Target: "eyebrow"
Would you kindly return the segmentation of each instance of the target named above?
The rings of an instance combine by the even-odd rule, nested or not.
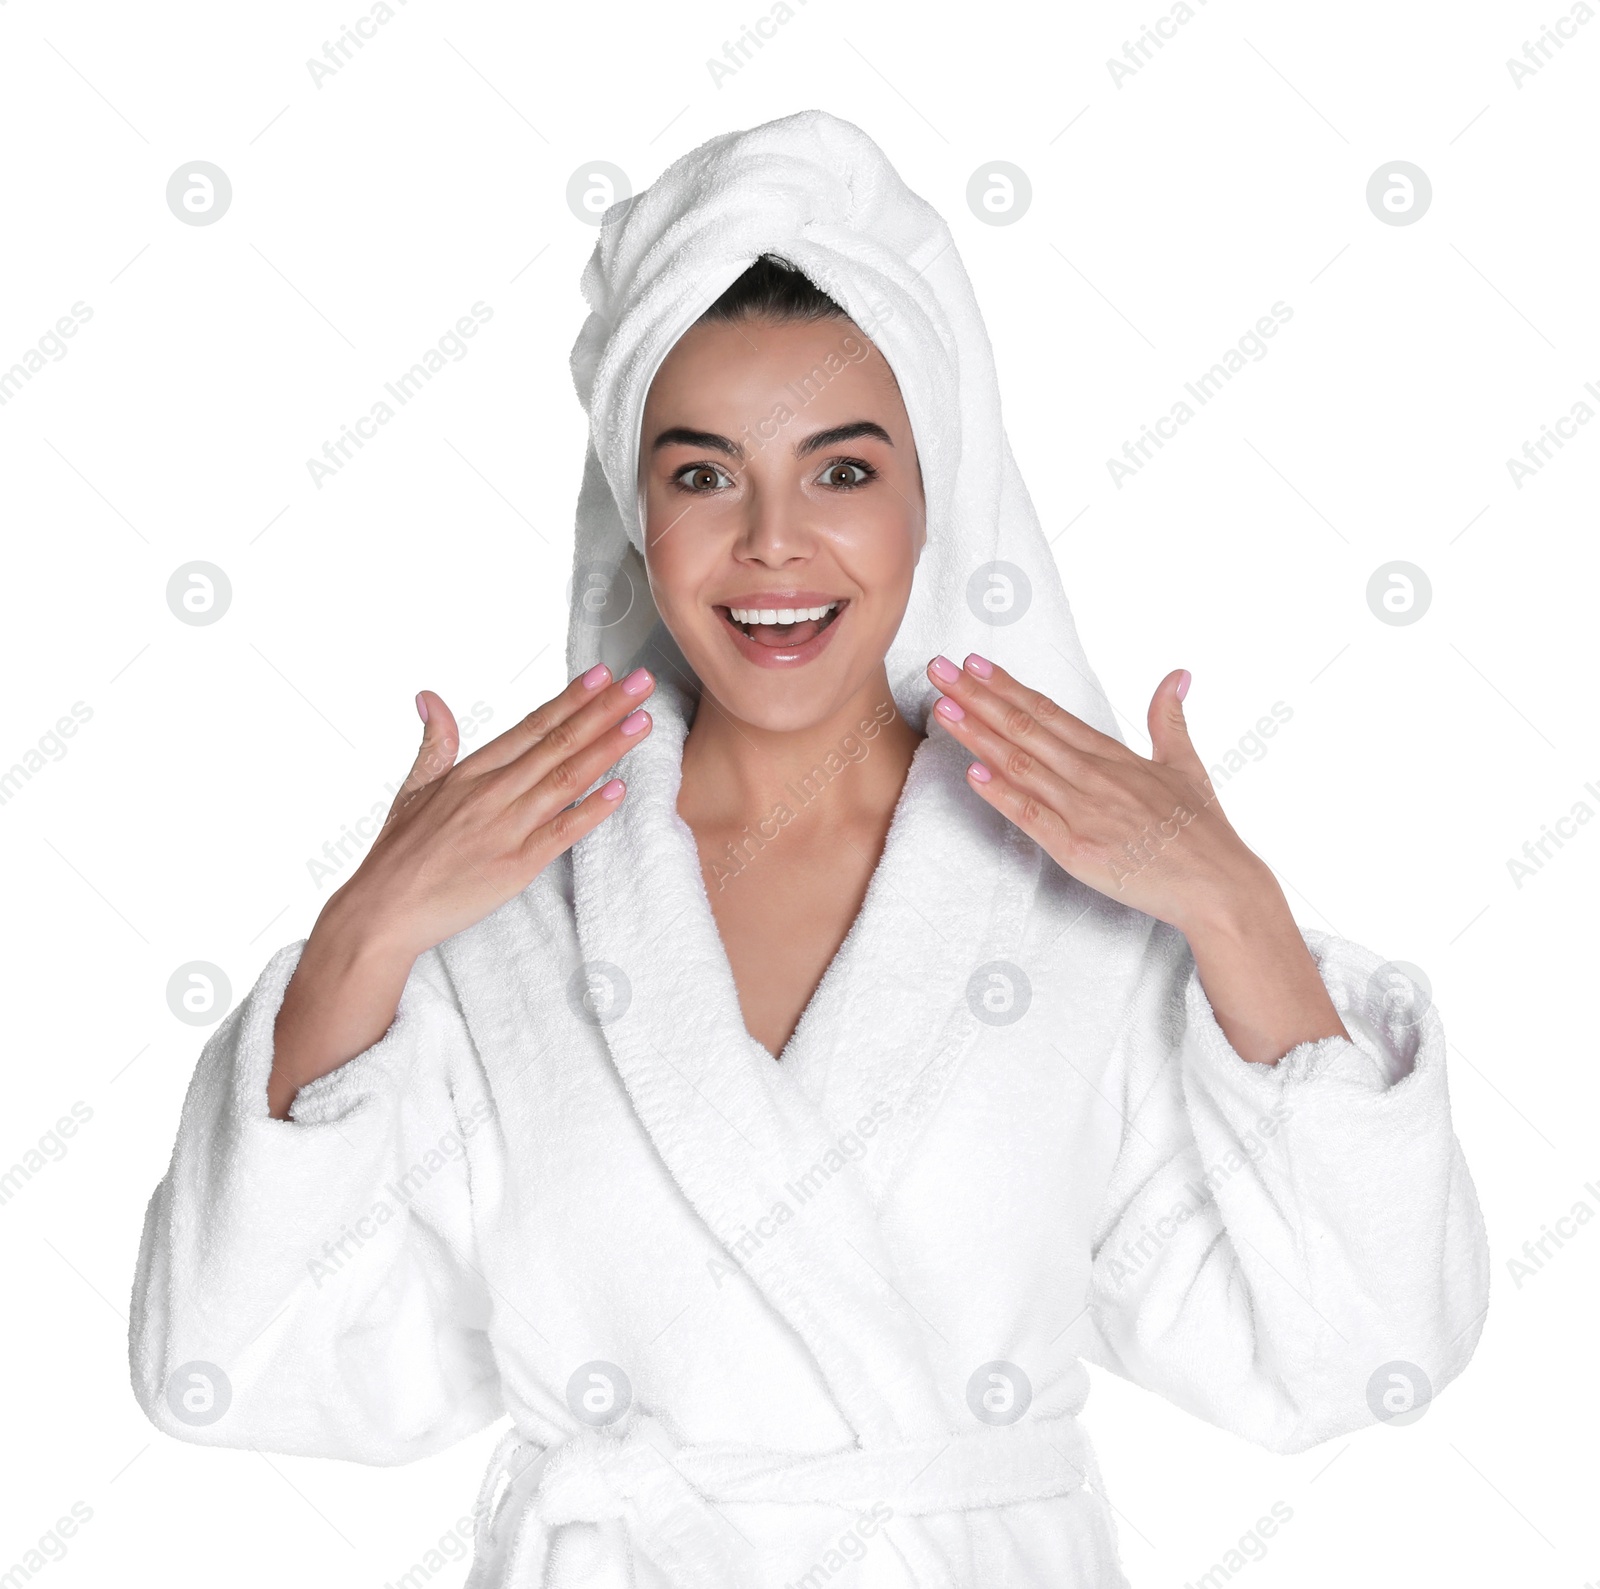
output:
[[[794,448],[795,458],[805,458],[816,452],[856,438],[871,437],[893,447],[892,439],[881,425],[867,420],[857,420],[819,431],[797,442]],[[669,427],[658,434],[651,445],[652,454],[670,446],[682,445],[720,452],[732,458],[743,457],[743,450],[736,442],[721,434],[685,427]]]

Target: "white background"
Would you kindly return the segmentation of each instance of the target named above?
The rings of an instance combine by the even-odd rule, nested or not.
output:
[[[1179,1587],[1201,1576],[1278,1501],[1293,1509],[1247,1585],[1581,1585],[1600,1579],[1594,1500],[1598,1228],[1588,1223],[1520,1285],[1507,1261],[1580,1200],[1600,1210],[1589,900],[1600,872],[1600,824],[1589,823],[1518,887],[1506,862],[1581,801],[1600,812],[1591,621],[1600,425],[1589,424],[1519,487],[1506,462],[1600,383],[1594,283],[1598,18],[1519,84],[1506,65],[1565,7],[1444,3],[1301,8],[1211,0],[1120,87],[1106,65],[1164,7],[987,5],[959,17],[859,0],[809,0],[720,85],[706,66],[765,6],[397,4],[394,19],[320,87],[306,66],[362,7],[0,3],[0,370],[82,302],[93,318],[0,408],[0,507],[6,567],[0,769],[22,760],[79,701],[93,714],[0,804],[9,976],[0,1169],[18,1161],[77,1102],[93,1117],[0,1207],[7,1438],[0,1447],[0,1575],[79,1501],[93,1513],[44,1582],[382,1586],[412,1569],[470,1506],[495,1431],[403,1470],[199,1448],[156,1434],[130,1395],[124,1332],[138,1234],[205,1031],[169,1013],[167,980],[190,960],[222,966],[239,1001],[274,948],[306,933],[336,879],[313,881],[307,864],[406,772],[420,734],[411,696],[425,685],[496,733],[561,687],[571,529],[585,434],[565,361],[585,310],[576,283],[597,234],[567,207],[567,181],[588,162],[614,162],[638,189],[705,137],[817,105],[858,123],[951,223],[994,339],[1011,438],[1060,562],[1088,653],[1139,749],[1150,691],[1172,666],[1191,668],[1190,726],[1213,761],[1281,701],[1293,715],[1220,793],[1234,824],[1279,873],[1299,918],[1426,969],[1449,1036],[1455,1118],[1491,1227],[1494,1300],[1470,1369],[1410,1428],[1375,1427],[1289,1459],[1254,1448],[1098,1371],[1089,1408],[1134,1585]],[[1250,365],[1134,478],[1116,485],[1106,463],[1279,300],[1293,317]],[[320,489],[305,464],[479,300],[493,316],[448,368]],[[164,199],[169,176],[199,159],[228,173],[232,206],[213,226],[181,225]],[[226,571],[233,604],[215,625],[182,624],[166,605],[169,576],[196,559]],[[1428,173],[1433,202],[1414,225],[1383,224],[1366,203],[1369,176],[1399,159]],[[1002,159],[1028,174],[1032,206],[1014,225],[983,224],[965,201],[973,172]],[[1381,623],[1365,599],[1369,576],[1396,559],[1425,570],[1433,601],[1417,623]]]

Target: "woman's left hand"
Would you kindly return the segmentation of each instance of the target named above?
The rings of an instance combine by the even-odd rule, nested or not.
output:
[[[1185,670],[1175,670],[1158,685],[1147,713],[1154,759],[1138,754],[981,657],[969,656],[962,670],[940,656],[929,664],[928,676],[943,695],[933,712],[944,728],[975,756],[980,771],[968,770],[968,783],[1080,882],[1184,931],[1251,913],[1259,901],[1279,893],[1269,867],[1245,845],[1222,811],[1208,774],[1188,735],[1180,693],[1189,680]]]

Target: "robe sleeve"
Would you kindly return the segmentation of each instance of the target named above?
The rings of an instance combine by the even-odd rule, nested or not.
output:
[[[1483,1216],[1450,1118],[1442,1022],[1427,996],[1397,997],[1379,955],[1317,929],[1300,929],[1349,1034],[1301,1043],[1272,1065],[1244,1061],[1231,1046],[1213,1015],[1183,935],[1159,923],[1132,1008],[1120,1034],[1123,1134],[1094,1233],[1088,1312],[1093,1328],[1085,1356],[1212,1423],[1277,1452],[1293,1452],[1423,1404],[1460,1373],[1475,1349],[1488,1303],[1489,1261]]]
[[[186,1095],[171,1164],[147,1206],[132,1297],[129,1344],[133,1389],[147,1417],[166,1433],[192,1442],[396,1465],[430,1454],[483,1427],[503,1411],[499,1377],[486,1333],[489,1305],[475,1240],[468,1153],[493,1166],[486,1150],[497,1128],[483,1072],[437,949],[420,956],[407,979],[393,1022],[380,1041],[298,1092],[285,1121],[270,1116],[267,1095],[276,1017],[306,939],[277,950],[249,993],[207,1039]]]

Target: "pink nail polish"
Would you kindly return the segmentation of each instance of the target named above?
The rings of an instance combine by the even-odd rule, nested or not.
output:
[[[624,719],[620,725],[622,732],[626,735],[634,735],[641,731],[649,721],[649,714],[641,708],[637,710]]]
[[[973,762],[968,769],[968,775],[978,782],[986,783],[992,780],[992,774],[981,762]]]
[[[954,682],[959,676],[959,672],[951,662],[941,654],[934,658],[930,665],[932,673],[943,682]]]
[[[970,653],[965,660],[965,667],[979,677],[986,679],[991,677],[993,673],[993,665],[989,660],[976,653]]]
[[[631,672],[623,682],[623,694],[632,696],[641,694],[648,688],[650,681],[650,676],[646,668],[640,667]]]
[[[602,798],[608,801],[614,801],[620,798],[625,789],[625,783],[619,778],[612,778],[599,791]]]
[[[428,707],[423,695],[420,691],[415,698],[416,708],[422,721],[426,723],[428,719]]]
[[[1191,675],[1188,669],[1181,670],[1181,675],[1176,688],[1176,695],[1180,702],[1185,698],[1191,683]]]
[[[950,698],[941,696],[935,706],[935,711],[940,715],[950,721],[958,721],[963,720],[966,714],[963,708],[956,702]]]
[[[591,690],[606,682],[610,675],[610,671],[606,664],[600,662],[586,672],[582,677],[581,681],[586,688]]]

